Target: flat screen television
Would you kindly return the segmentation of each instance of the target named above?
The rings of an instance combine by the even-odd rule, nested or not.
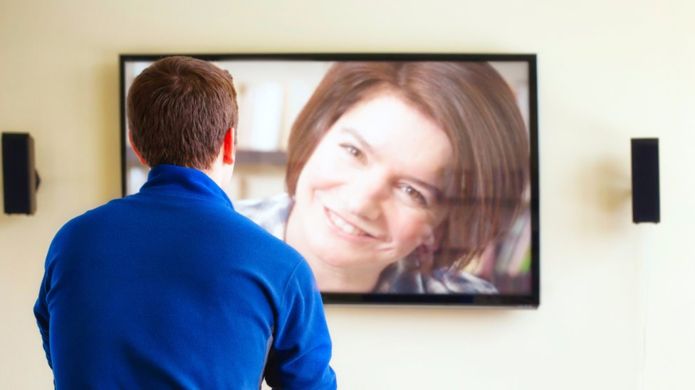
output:
[[[211,62],[233,75],[239,107],[235,178],[223,188],[237,210],[295,248],[310,262],[325,303],[535,307],[539,306],[539,195],[536,55],[528,54],[220,54],[188,55]],[[137,55],[120,55],[122,188],[124,197],[137,191],[147,178],[148,169],[139,164],[127,141],[126,97],[129,86],[140,72],[163,55]]]

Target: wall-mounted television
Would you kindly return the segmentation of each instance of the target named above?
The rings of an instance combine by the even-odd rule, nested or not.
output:
[[[228,70],[234,79],[239,109],[235,178],[223,188],[238,211],[299,251],[311,266],[325,303],[537,307],[539,303],[539,195],[536,55],[529,54],[189,54]],[[137,192],[147,178],[148,168],[141,166],[127,142],[126,97],[133,79],[151,63],[167,55],[120,55],[122,188],[124,196]]]

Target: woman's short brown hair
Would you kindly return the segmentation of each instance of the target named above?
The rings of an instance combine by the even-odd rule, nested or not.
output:
[[[395,93],[435,121],[447,134],[454,152],[453,174],[447,185],[445,204],[448,209],[441,233],[441,242],[434,256],[435,266],[463,267],[509,228],[514,219],[524,205],[530,168],[528,132],[512,91],[496,70],[487,62],[341,62],[333,65],[324,77],[293,125],[289,139],[286,183],[290,196],[294,195],[301,170],[326,132],[343,114],[356,104],[380,92]]]
[[[134,145],[149,165],[171,164],[202,169],[208,169],[217,157],[227,129],[237,127],[238,109],[232,77],[229,73],[208,62],[190,57],[174,56],[164,58],[155,62],[136,77],[128,92],[127,103],[128,123]]]

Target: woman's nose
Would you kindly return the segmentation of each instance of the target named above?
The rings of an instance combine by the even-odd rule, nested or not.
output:
[[[358,216],[372,221],[377,219],[381,216],[383,203],[388,193],[388,182],[379,172],[364,174],[354,178],[352,185],[348,186],[347,201],[348,208],[350,212]]]

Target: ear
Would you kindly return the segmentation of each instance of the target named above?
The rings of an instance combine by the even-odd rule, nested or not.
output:
[[[234,128],[229,128],[225,134],[223,144],[223,164],[234,164]]]
[[[132,131],[128,131],[128,140],[131,147],[131,148],[135,154],[141,164],[146,167],[149,167],[149,165],[146,161],[142,156],[138,149],[136,147],[133,141],[132,135]]]

